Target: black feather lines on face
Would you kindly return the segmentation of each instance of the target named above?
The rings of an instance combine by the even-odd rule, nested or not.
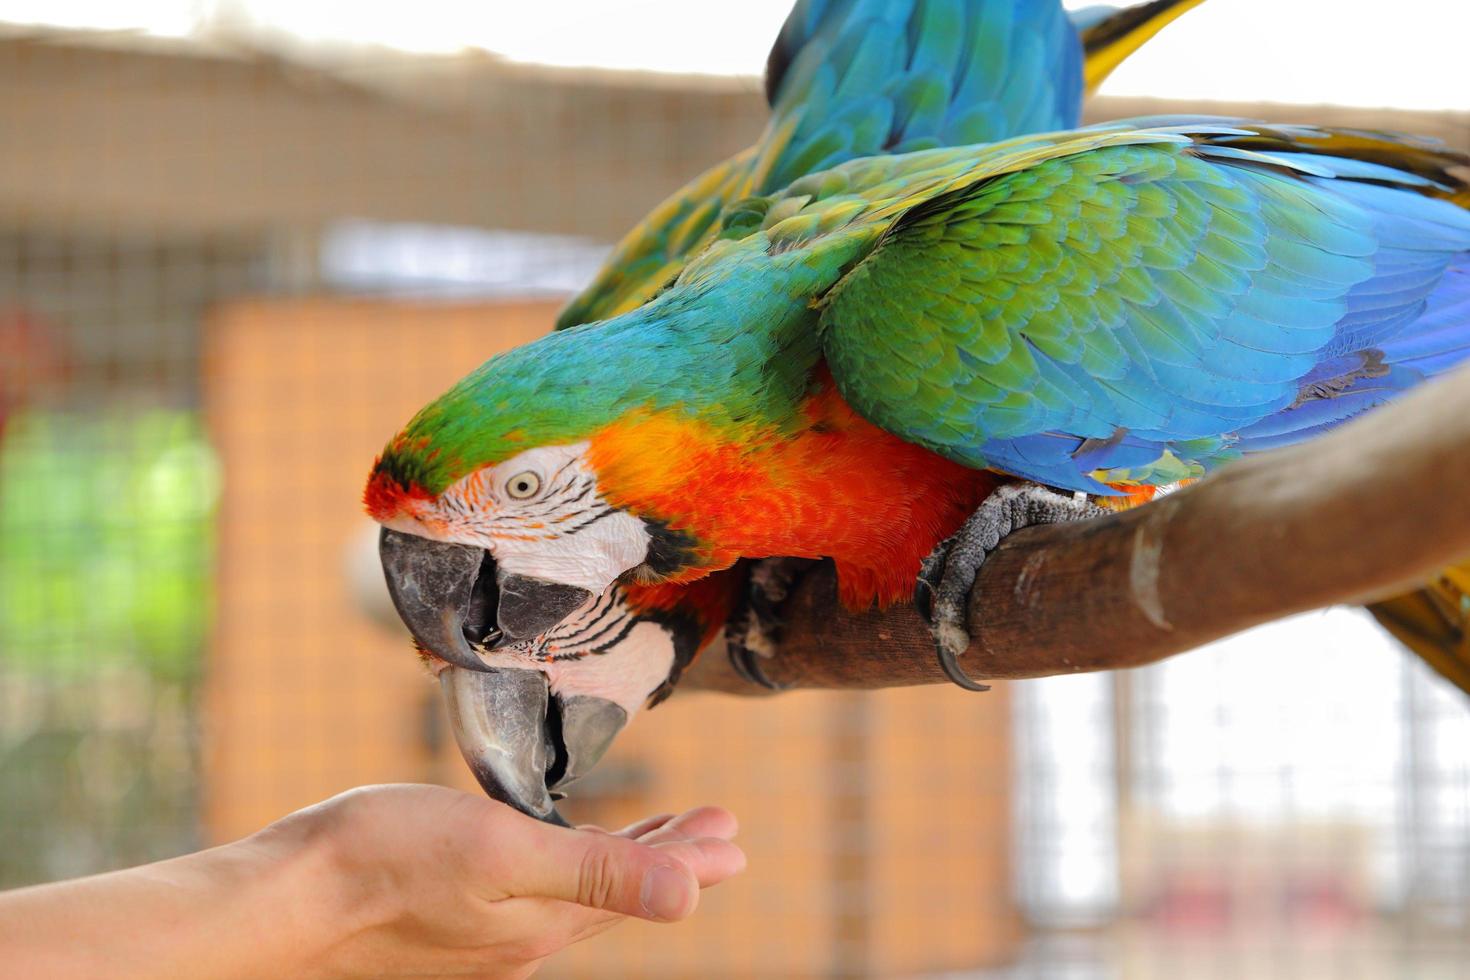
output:
[[[520,510],[516,515],[522,522],[553,518],[546,529],[558,537],[570,537],[613,513],[615,509],[595,493],[596,486],[594,478],[587,474],[574,472],[558,483],[554,482],[537,505]],[[562,476],[567,467],[563,466],[550,480],[555,481]]]
[[[546,645],[561,648],[574,646],[579,648],[570,652],[553,654],[550,659],[559,662],[603,655],[616,648],[638,624],[639,620],[614,588],[606,591],[599,597],[589,614],[578,619],[564,635],[555,630],[546,638]]]

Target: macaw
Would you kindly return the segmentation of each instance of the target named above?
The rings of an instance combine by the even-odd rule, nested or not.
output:
[[[1073,18],[1073,31],[1061,30],[1057,1],[888,4],[800,2],[789,17],[767,63],[766,91],[775,113],[761,141],[675,193],[626,236],[594,283],[567,307],[558,324],[562,328],[632,310],[648,299],[713,238],[722,209],[779,178],[861,156],[939,145],[999,139],[1026,130],[1076,125],[1084,84],[1090,92],[1122,58],[1199,0],[1159,0],[1122,10],[1095,8]],[[503,670],[492,679],[479,671],[481,651],[455,671],[437,654],[425,653],[448,697],[454,730],[466,758],[490,794],[548,819],[558,819],[551,801],[595,762],[630,716],[668,695],[683,668],[724,626],[745,583],[744,569],[730,569],[682,584],[623,581],[534,640],[503,644],[487,656],[502,667],[541,671],[546,680],[522,670]],[[396,602],[410,623],[439,615],[436,598],[419,602],[413,575],[390,573]],[[412,543],[402,562],[394,558],[402,537],[387,530],[382,547],[388,564],[411,562],[440,578],[444,569]],[[482,594],[469,631],[482,633],[495,617],[515,616],[513,588],[503,591],[494,610]],[[880,132],[873,119],[901,117],[907,123]],[[468,596],[473,582],[462,571],[453,587]],[[752,604],[768,597],[769,585],[747,597]],[[1079,40],[1086,57],[1082,72],[1077,70]],[[443,581],[429,593],[442,596]]]
[[[927,582],[937,649],[952,678],[972,685],[957,661],[968,644],[963,607],[980,561],[1007,529],[1089,507],[1031,484],[1097,495],[1195,477],[1237,457],[1310,437],[1470,358],[1470,159],[1405,138],[1218,119],[1151,119],[847,162],[726,208],[717,238],[653,301],[605,321],[559,332],[490,360],[420,412],[383,450],[366,489],[371,514],[396,534],[384,563],[419,642],[469,676],[481,705],[516,687],[496,711],[546,697],[546,681],[533,670],[489,672],[476,649],[534,640],[626,576],[677,585],[758,556],[829,557],[837,567],[842,600],[854,607],[897,600]]]

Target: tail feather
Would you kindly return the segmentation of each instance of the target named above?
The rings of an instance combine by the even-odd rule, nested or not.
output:
[[[1470,696],[1470,561],[1445,570],[1436,580],[1415,591],[1371,604],[1367,608],[1388,631],[1443,677]]]
[[[1085,85],[1088,92],[1093,92],[1114,69],[1166,26],[1189,10],[1199,5],[1204,0],[1151,0],[1147,2],[1124,8],[1090,7],[1070,14],[1074,24],[1080,32],[1085,53]]]

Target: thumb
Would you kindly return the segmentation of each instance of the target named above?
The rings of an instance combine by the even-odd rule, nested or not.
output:
[[[691,915],[698,901],[699,882],[689,866],[669,851],[613,835],[538,825],[536,836],[543,837],[514,858],[504,887],[513,895],[554,898],[592,908],[657,921],[676,921]]]

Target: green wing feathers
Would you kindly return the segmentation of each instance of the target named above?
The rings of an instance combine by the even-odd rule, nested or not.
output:
[[[1419,167],[1397,170],[1376,161],[1391,155],[1393,140],[1356,133],[1370,148],[1348,157],[1331,134],[1208,121],[1194,125],[1131,129],[1127,123],[972,151],[971,160],[909,158],[907,192],[884,196],[895,182],[876,181],[848,225],[868,232],[873,247],[823,299],[822,342],[835,379],[853,407],[884,428],[968,465],[1001,469],[1057,486],[1104,493],[1103,482],[1169,482],[1245,452],[1301,438],[1392,395],[1457,358],[1470,329],[1456,321],[1466,310],[1470,215],[1440,198],[1464,194],[1452,174],[1465,161],[1442,152],[1432,180],[1418,145]],[[789,243],[806,211],[849,205],[841,194],[811,202],[767,229],[776,248],[825,248],[829,235]]]

